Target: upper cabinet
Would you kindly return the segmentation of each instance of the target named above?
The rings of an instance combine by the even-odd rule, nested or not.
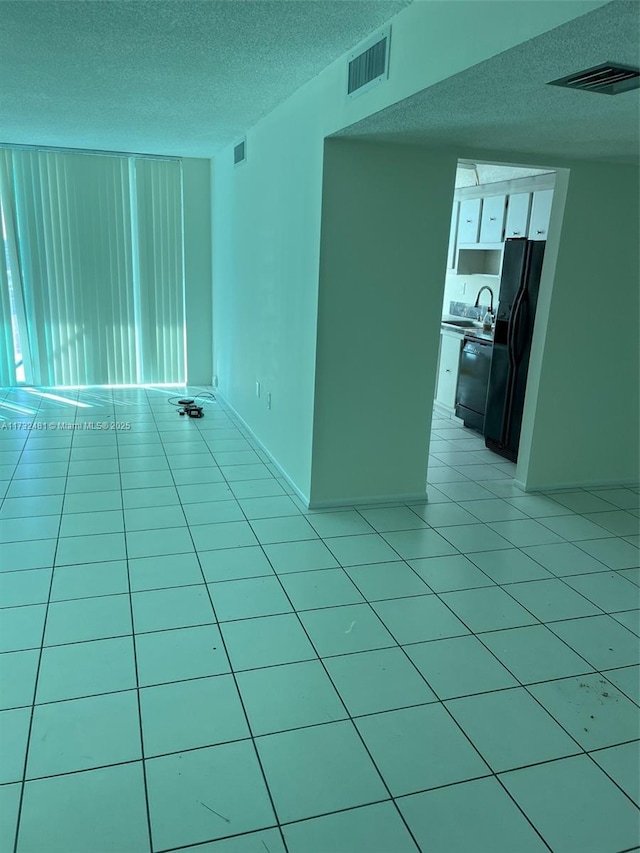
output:
[[[456,246],[458,223],[460,204],[458,201],[454,201],[450,227],[449,244],[447,266],[448,269],[454,269],[456,260]]]
[[[547,240],[553,194],[553,190],[539,190],[532,193],[531,213],[528,232],[529,239],[534,240]]]
[[[506,221],[505,234],[505,238],[524,237],[528,234],[529,215],[531,202],[531,193],[523,193],[510,194]]]
[[[458,244],[478,243],[480,225],[480,217],[482,202],[482,198],[474,198],[472,199],[466,199],[460,202],[460,209],[458,231]]]
[[[498,243],[503,241],[504,237],[503,232],[505,219],[506,203],[506,195],[484,197],[482,208],[480,234],[480,243]]]

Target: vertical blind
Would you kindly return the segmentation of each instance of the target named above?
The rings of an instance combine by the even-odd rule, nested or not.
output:
[[[2,192],[3,214],[15,221],[15,264],[4,263],[6,269],[0,283],[4,329],[8,304],[4,297],[8,274],[24,305],[24,324],[15,311],[11,321],[17,328],[22,350],[28,350],[29,373],[25,380],[40,385],[80,385],[158,383],[182,383],[185,376],[184,337],[184,298],[181,164],[175,161],[93,154],[22,150],[4,150],[7,187]],[[5,245],[10,260],[11,236],[7,230]]]

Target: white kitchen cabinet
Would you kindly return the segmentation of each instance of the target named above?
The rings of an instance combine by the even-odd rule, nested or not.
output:
[[[460,202],[460,209],[458,231],[458,244],[478,243],[482,202],[482,198],[474,198],[472,199],[466,199]]]
[[[526,237],[528,233],[529,217],[531,202],[531,193],[514,193],[509,196],[505,232],[505,238],[509,238]]]
[[[455,201],[453,205],[450,228],[447,265],[447,269],[454,269],[456,260],[456,252],[457,236],[460,202]]]
[[[553,190],[541,190],[533,192],[532,197],[531,213],[528,232],[529,239],[534,240],[546,240],[548,235],[548,230],[552,203],[553,195]]]
[[[458,376],[460,352],[464,336],[458,333],[441,331],[439,367],[436,392],[436,402],[447,409],[450,413],[454,412],[456,389]]]
[[[503,232],[505,219],[506,201],[506,195],[498,195],[484,198],[482,208],[480,232],[480,243],[498,243],[503,241]]]

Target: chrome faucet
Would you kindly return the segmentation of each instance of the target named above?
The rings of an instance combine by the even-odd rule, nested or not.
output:
[[[479,309],[480,305],[480,296],[484,290],[488,291],[490,295],[490,306],[489,310],[492,315],[494,314],[493,304],[494,296],[492,289],[488,286],[483,286],[479,291],[476,299],[474,307]]]

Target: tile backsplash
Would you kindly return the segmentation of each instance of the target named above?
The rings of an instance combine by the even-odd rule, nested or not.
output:
[[[449,302],[449,315],[463,317],[478,320],[482,320],[490,306],[488,304],[477,307],[469,303],[454,301]]]

